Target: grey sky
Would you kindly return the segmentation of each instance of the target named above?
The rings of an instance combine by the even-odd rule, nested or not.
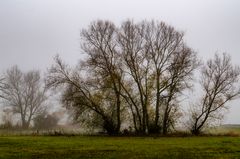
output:
[[[216,51],[230,53],[233,59],[233,62],[240,65],[240,0],[0,0],[0,72],[15,64],[19,65],[21,69],[25,70],[38,68],[44,70],[51,65],[53,56],[57,53],[65,60],[69,63],[74,64],[81,58],[80,51],[80,41],[79,34],[81,29],[85,27],[92,21],[98,19],[104,19],[111,20],[118,24],[128,18],[136,20],[134,21],[149,19],[162,20],[185,32],[186,34],[185,38],[189,46],[195,49],[201,58],[205,59],[212,56]],[[231,104],[232,106],[227,116],[226,123],[240,123],[240,108],[239,101],[236,101]]]

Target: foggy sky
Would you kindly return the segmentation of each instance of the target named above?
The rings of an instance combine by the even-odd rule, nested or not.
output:
[[[75,65],[81,57],[80,40],[80,30],[87,27],[91,21],[99,19],[110,20],[118,24],[127,19],[134,19],[135,21],[146,20],[155,20],[164,21],[177,29],[185,32],[185,40],[189,46],[193,48],[203,60],[213,56],[215,52],[226,52],[231,55],[234,63],[240,65],[240,0],[0,0],[0,70],[1,72],[12,66],[17,64],[22,70],[39,69],[45,71],[47,67],[51,67],[52,57],[58,53],[68,63]],[[240,105],[239,100],[231,103],[231,107],[224,123],[240,123]]]

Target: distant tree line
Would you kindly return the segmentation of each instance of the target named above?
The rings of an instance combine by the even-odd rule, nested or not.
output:
[[[120,134],[127,125],[129,131],[136,134],[161,134],[165,135],[175,130],[175,126],[182,116],[182,106],[180,101],[187,90],[193,88],[195,72],[200,69],[200,84],[201,88],[199,100],[194,102],[189,113],[189,121],[186,123],[190,132],[196,135],[200,134],[206,126],[216,119],[220,119],[223,115],[222,110],[226,108],[227,102],[239,97],[240,91],[239,82],[240,70],[238,66],[233,66],[229,55],[225,54],[220,55],[216,54],[213,59],[208,60],[205,64],[197,57],[197,53],[187,45],[183,38],[185,33],[179,31],[163,22],[149,21],[143,21],[139,23],[129,20],[125,21],[119,27],[109,21],[98,20],[91,23],[88,28],[81,30],[81,46],[84,56],[77,66],[73,68],[63,62],[59,56],[55,56],[55,64],[49,69],[45,79],[45,86],[41,88],[38,83],[39,76],[37,72],[31,72],[24,75],[19,75],[17,68],[13,68],[2,78],[0,87],[1,91],[0,95],[5,103],[13,108],[14,111],[19,113],[21,117],[23,127],[27,127],[35,114],[40,111],[46,99],[45,89],[62,87],[61,104],[74,113],[74,119],[82,124],[104,131],[110,135]]]

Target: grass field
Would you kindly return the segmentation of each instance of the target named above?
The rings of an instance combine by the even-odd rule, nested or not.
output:
[[[19,158],[29,159],[46,158],[52,159],[91,158],[122,158],[126,159],[131,158],[150,158],[181,159],[188,159],[192,158],[197,159],[236,159],[240,158],[240,137],[188,137],[184,138],[176,137],[163,138],[163,137],[158,138],[146,137],[95,137],[58,137],[36,136],[8,136],[6,137],[0,137],[0,159]]]
[[[217,128],[213,129],[213,133],[216,132],[214,133],[225,134],[233,134],[240,135],[240,125],[222,125],[224,126],[215,127]]]

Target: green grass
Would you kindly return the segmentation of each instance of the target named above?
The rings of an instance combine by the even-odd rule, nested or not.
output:
[[[206,159],[210,158],[217,159],[234,159],[240,158],[240,138],[236,137],[197,137],[177,138],[171,137],[167,138],[135,137],[130,138],[126,137],[67,137],[25,136],[19,136],[13,137],[7,136],[9,137],[0,137],[0,159],[21,158],[28,159],[47,158],[52,159],[91,158],[121,158],[125,159],[132,158],[145,158],[188,159],[192,158],[197,159]]]

